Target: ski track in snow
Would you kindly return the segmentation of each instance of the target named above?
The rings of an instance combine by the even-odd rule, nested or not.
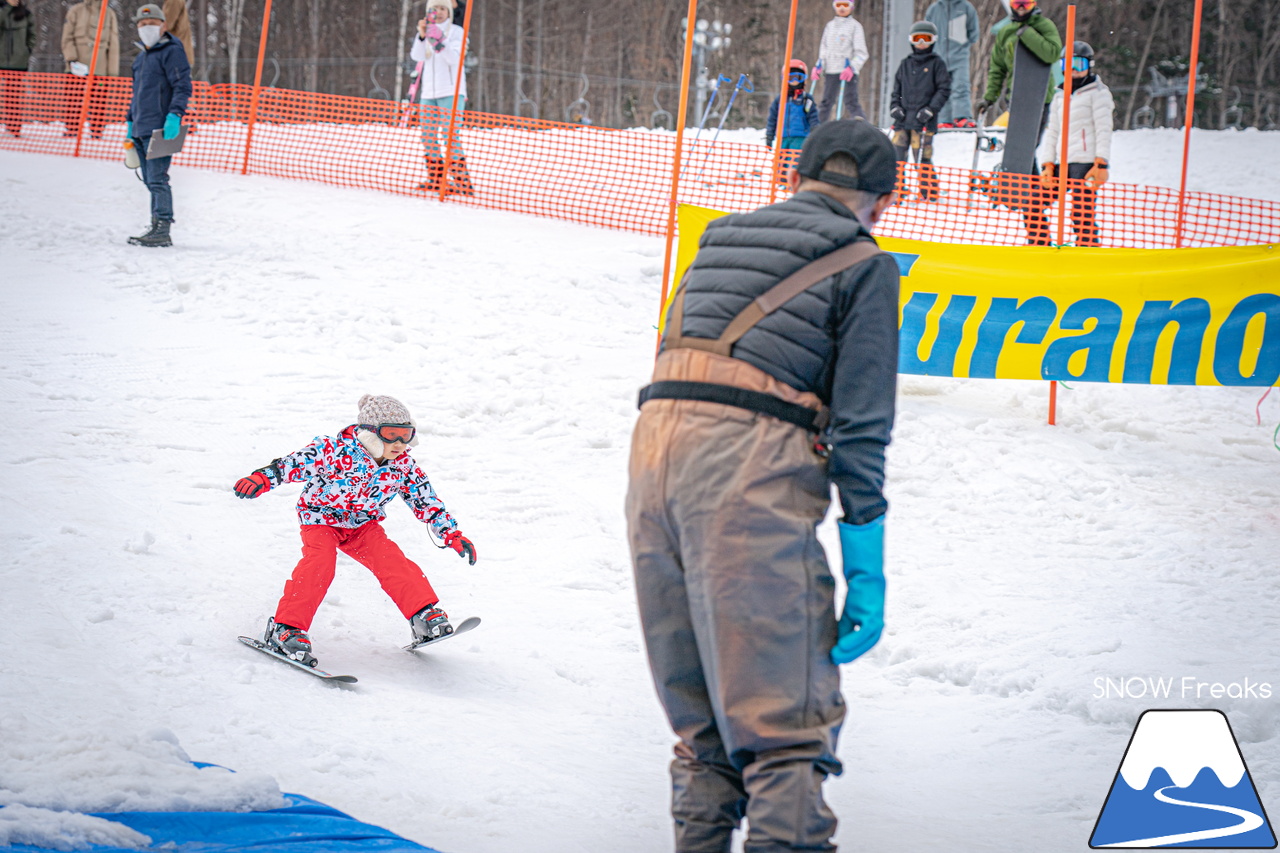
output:
[[[259,775],[447,853],[670,850],[666,771],[672,739],[652,692],[637,623],[622,508],[635,395],[652,365],[662,241],[542,219],[285,181],[176,169],[175,249],[150,252],[123,244],[145,221],[146,192],[117,164],[0,152],[0,181],[13,212],[0,239],[5,266],[0,317],[0,381],[4,400],[0,578],[0,785],[21,755],[167,728],[192,758]],[[1069,851],[1083,848],[1138,714],[1147,707],[1216,707],[1228,712],[1264,804],[1280,793],[1276,694],[1270,699],[1095,699],[1095,677],[1157,676],[1280,683],[1274,557],[1280,550],[1280,456],[1270,444],[1280,405],[1274,393],[1253,416],[1261,390],[1076,384],[1059,395],[1059,427],[1046,426],[1047,384],[904,377],[889,464],[888,608],[885,638],[868,657],[842,671],[850,712],[840,744],[847,773],[826,785],[846,850]],[[422,445],[413,452],[480,555],[476,567],[431,546],[424,527],[397,501],[386,529],[427,572],[452,617],[482,616],[482,628],[431,655],[405,654],[408,626],[368,572],[346,558],[311,631],[322,668],[360,677],[354,688],[328,686],[240,646],[236,634],[260,632],[297,557],[296,485],[244,502],[229,490],[236,477],[351,422],[361,393],[398,396],[421,424]],[[65,761],[50,770],[91,789],[119,785],[133,771]],[[832,516],[819,531],[831,555],[839,554]]]

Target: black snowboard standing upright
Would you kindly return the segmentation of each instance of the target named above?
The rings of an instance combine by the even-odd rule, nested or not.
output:
[[[1012,93],[1010,97],[1009,115],[1001,171],[1029,175],[1036,174],[1036,149],[1039,144],[1044,113],[1047,108],[1045,97],[1050,78],[1051,66],[1041,60],[1019,39],[1015,47]]]

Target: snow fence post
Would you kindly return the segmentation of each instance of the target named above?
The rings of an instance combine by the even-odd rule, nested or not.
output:
[[[1184,139],[1182,165],[1175,234],[1175,248],[1183,248],[1182,238],[1185,212],[1185,199],[1189,152],[1190,134],[1194,117],[1194,107],[1201,26],[1203,0],[1196,0],[1195,7],[1188,82],[1184,120]]]
[[[458,101],[465,63],[471,17],[475,0],[466,3],[463,26],[462,44],[459,56],[449,123],[446,140],[444,172],[441,176],[439,184],[439,200],[444,201],[449,183],[449,174],[452,166],[455,128],[458,116]]]
[[[247,133],[241,170],[242,175],[246,175],[260,95],[260,86],[265,53],[265,49],[269,33],[269,24],[272,5],[272,0],[266,0],[264,9],[254,83],[251,98],[247,127]]]
[[[78,114],[78,121],[76,131],[76,140],[73,157],[79,157],[83,134],[83,127],[87,117],[91,93],[94,84],[98,57],[107,8],[107,0],[103,0],[100,4],[100,11],[88,75],[84,81],[84,89],[81,108]]]
[[[669,200],[663,273],[659,309],[658,332],[655,344],[655,359],[661,343],[662,310],[666,305],[671,274],[672,250],[675,233],[682,151],[683,136],[685,129],[691,66],[692,49],[694,40],[698,0],[688,0],[680,95],[676,124],[676,132]]]
[[[798,5],[798,0],[792,0],[785,52],[782,62],[782,78],[776,128],[776,136],[770,175],[770,204],[776,202],[778,182],[778,170],[781,158],[782,142],[785,131],[785,112],[787,105],[788,82],[790,73],[790,64],[793,48]],[[799,109],[804,110],[804,104],[802,99]]]

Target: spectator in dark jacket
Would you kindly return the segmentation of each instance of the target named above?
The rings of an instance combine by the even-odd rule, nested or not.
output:
[[[133,62],[133,94],[126,116],[126,132],[138,148],[141,162],[141,175],[151,194],[151,228],[144,234],[128,239],[131,244],[152,247],[171,246],[170,226],[174,218],[172,195],[168,175],[171,155],[148,160],[146,156],[154,131],[161,130],[163,138],[169,140],[177,138],[192,90],[189,64],[182,43],[165,31],[163,12],[158,4],[146,4],[139,8],[133,19],[138,28],[140,52]]]
[[[932,164],[933,138],[937,130],[939,112],[951,96],[951,76],[945,62],[933,52],[937,36],[937,27],[928,21],[918,21],[911,27],[912,53],[903,59],[896,73],[891,100],[890,114],[893,121],[893,142],[899,162],[909,162],[913,152],[919,167],[919,195],[927,202],[938,198],[938,182]]]
[[[892,429],[898,359],[898,267],[891,256],[877,250],[870,231],[893,199],[897,169],[891,142],[871,123],[858,119],[823,123],[809,136],[787,181],[795,194],[787,201],[712,221],[669,312],[659,358],[633,435],[626,512],[642,628],[658,695],[676,735],[672,808],[678,853],[730,850],[730,837],[744,816],[750,825],[746,851],[830,850],[836,819],[820,792],[825,776],[842,772],[835,744],[845,713],[837,665],[850,662],[876,644],[883,626],[884,451]],[[815,530],[829,509],[831,483],[839,490],[843,570],[850,590],[837,622],[834,583]],[[774,288],[784,283],[797,288],[783,296]]]
[[[22,0],[1,0],[0,5],[0,72],[24,72],[28,70],[37,35],[34,15]],[[0,93],[0,111],[6,131],[15,136],[20,135],[22,123],[21,108],[24,86],[17,74],[5,75]]]

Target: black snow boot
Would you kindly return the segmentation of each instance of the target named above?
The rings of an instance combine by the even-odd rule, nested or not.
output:
[[[474,188],[466,164],[466,158],[462,157],[451,162],[449,170],[450,191],[467,196],[474,196]]]
[[[137,236],[128,237],[128,243],[132,245],[141,245],[140,241],[150,238],[154,233],[157,227],[158,220],[154,217],[152,217],[150,225],[146,232]]]
[[[440,187],[440,183],[444,176],[444,163],[443,159],[438,157],[426,156],[425,158],[427,170],[427,179],[417,185],[418,190],[433,191],[438,191]]]
[[[169,247],[173,245],[170,235],[171,220],[155,219],[151,231],[129,240],[130,244],[146,247]]]

